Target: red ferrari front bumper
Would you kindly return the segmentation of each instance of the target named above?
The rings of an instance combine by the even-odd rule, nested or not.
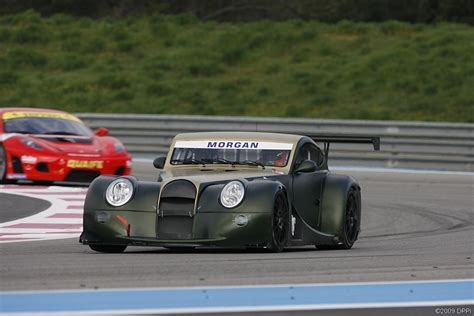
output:
[[[7,156],[7,171],[6,178],[12,180],[35,180],[58,181],[89,182],[99,175],[126,175],[130,174],[132,165],[131,156],[127,153],[111,156],[69,154],[60,156],[44,154],[36,155],[26,155],[19,152],[8,151]]]

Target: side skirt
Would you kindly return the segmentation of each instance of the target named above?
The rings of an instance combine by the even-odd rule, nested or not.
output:
[[[290,236],[289,246],[299,246],[319,244],[338,244],[337,236],[323,233],[313,228],[304,221],[294,209],[292,215],[296,220],[295,234]],[[292,229],[293,232],[293,226]]]

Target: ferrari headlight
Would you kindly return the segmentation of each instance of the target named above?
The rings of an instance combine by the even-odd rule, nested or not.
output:
[[[133,187],[133,183],[129,180],[125,178],[120,178],[113,181],[108,187],[106,193],[106,199],[109,204],[113,206],[121,206],[125,204],[130,200],[132,196],[134,191]]]
[[[235,207],[240,204],[244,197],[245,193],[245,189],[243,184],[239,181],[231,181],[225,185],[221,192],[220,199],[221,204],[225,207],[227,208],[231,208]]]
[[[41,145],[34,141],[30,139],[24,138],[26,139],[21,139],[21,142],[25,145],[31,148],[39,150],[41,150],[44,148]]]
[[[120,153],[125,151],[125,146],[124,148],[123,144],[119,143],[116,143],[114,144],[115,150],[117,153]]]

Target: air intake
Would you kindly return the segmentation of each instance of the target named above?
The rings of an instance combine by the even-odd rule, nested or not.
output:
[[[167,239],[171,240],[176,239],[192,239],[192,232],[194,209],[196,194],[196,188],[191,182],[184,180],[177,180],[167,184],[162,190],[159,205],[159,213],[157,229],[157,237],[161,239]]]

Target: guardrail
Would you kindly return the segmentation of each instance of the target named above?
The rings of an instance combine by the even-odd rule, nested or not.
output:
[[[338,120],[279,118],[170,115],[103,114],[87,113],[79,113],[79,117],[92,128],[107,127],[112,135],[118,137],[135,157],[151,158],[166,154],[172,139],[177,133],[205,131],[248,131],[305,134],[325,133],[332,134],[359,134],[376,135],[381,137],[381,150],[375,153],[368,145],[350,144],[332,144],[329,162],[330,166],[360,166],[448,170],[455,171],[474,171],[474,124],[389,121]]]

